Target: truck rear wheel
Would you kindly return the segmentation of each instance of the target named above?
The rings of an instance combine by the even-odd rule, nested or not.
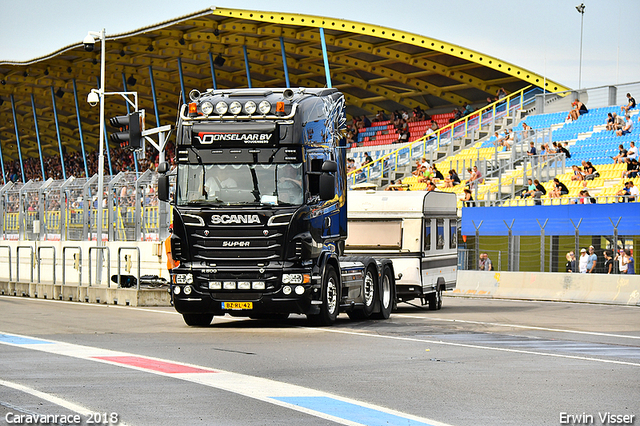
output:
[[[360,309],[356,309],[347,313],[349,317],[354,320],[367,319],[372,315],[376,302],[379,297],[377,278],[377,272],[374,266],[370,265],[367,269],[365,274],[362,291],[363,291],[363,307]]]
[[[394,301],[394,294],[392,286],[393,282],[393,277],[391,269],[388,265],[383,266],[382,278],[380,284],[379,298],[380,310],[372,315],[372,318],[379,319],[388,319],[390,316]]]
[[[212,314],[202,313],[204,314],[183,314],[183,318],[186,324],[190,326],[206,326],[210,325],[213,319],[214,315]]]
[[[308,316],[309,320],[315,325],[331,325],[335,322],[339,312],[340,294],[340,287],[337,274],[333,266],[327,264],[323,282],[323,288],[322,303],[320,306],[320,313],[318,314]]]
[[[440,287],[438,287],[435,292],[432,293],[427,296],[427,298],[429,305],[429,310],[440,310],[442,306],[442,291]]]

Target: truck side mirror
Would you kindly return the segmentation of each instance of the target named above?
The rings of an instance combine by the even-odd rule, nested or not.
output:
[[[169,177],[163,174],[161,174],[158,178],[158,200],[168,202],[169,200]]]
[[[158,165],[157,172],[161,174],[166,174],[169,169],[168,164],[167,162],[163,162]]]
[[[335,196],[335,177],[327,172],[323,172],[320,176],[319,185],[319,195],[321,200],[325,201],[333,199]],[[323,167],[324,170],[324,164]]]

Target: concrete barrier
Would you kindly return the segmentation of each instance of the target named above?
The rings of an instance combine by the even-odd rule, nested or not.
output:
[[[16,282],[0,281],[0,294],[14,296],[58,300],[131,306],[170,306],[170,296],[168,292],[168,287],[149,289],[121,288],[101,286],[86,286],[50,284],[42,284],[27,282]]]
[[[617,275],[526,272],[508,272],[458,271],[457,288],[451,294],[455,296],[479,296],[501,298],[599,303],[640,306],[640,275]]]

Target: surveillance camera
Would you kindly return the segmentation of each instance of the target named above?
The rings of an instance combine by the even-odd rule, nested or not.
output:
[[[92,52],[94,48],[95,43],[95,39],[91,35],[87,35],[83,40],[84,49],[88,52]]]
[[[98,104],[100,100],[99,96],[95,91],[91,91],[88,95],[87,97],[87,101],[92,107],[97,105]]]

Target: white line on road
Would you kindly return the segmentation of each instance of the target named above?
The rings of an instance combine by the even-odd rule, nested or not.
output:
[[[402,314],[393,314],[394,317],[420,319],[433,321],[437,321],[461,323],[496,326],[512,328],[527,329],[532,330],[565,333],[589,335],[605,337],[623,338],[630,339],[636,339],[640,340],[640,336],[626,335],[614,334],[598,332],[563,329],[548,328],[544,327],[522,325],[475,321],[471,320],[449,319],[428,317],[416,315]]]

